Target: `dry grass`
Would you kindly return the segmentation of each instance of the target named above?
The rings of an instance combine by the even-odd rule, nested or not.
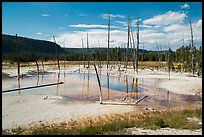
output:
[[[46,135],[48,134],[53,135],[79,135],[108,134],[117,134],[117,131],[119,131],[125,128],[134,127],[139,127],[146,128],[155,129],[163,127],[177,128],[186,129],[196,129],[200,128],[199,124],[196,122],[187,122],[187,118],[192,117],[196,117],[200,119],[202,115],[202,108],[198,108],[200,109],[190,110],[165,111],[157,112],[159,111],[154,112],[147,110],[143,112],[139,113],[134,111],[132,112],[121,114],[111,114],[107,115],[84,118],[83,118],[66,122],[58,123],[47,124],[43,123],[27,129],[17,128],[18,129],[13,129],[13,133],[7,131],[3,131],[3,134],[32,134],[37,135],[41,134]]]

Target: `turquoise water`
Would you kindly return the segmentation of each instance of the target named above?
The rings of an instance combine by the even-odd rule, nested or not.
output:
[[[99,76],[101,84],[101,87],[107,88],[109,87],[111,89],[123,92],[131,91],[133,86],[132,84],[134,84],[134,86],[134,88],[136,84],[137,85],[139,84],[135,82],[138,82],[138,78],[134,78],[134,83],[133,83],[133,78],[113,76],[107,75],[102,75],[100,76]],[[89,80],[97,82],[97,78],[95,74],[81,73],[66,73],[65,76],[68,77],[69,77],[82,80],[85,79],[85,80]],[[137,87],[139,88],[134,90],[138,90],[136,91],[140,92],[144,91],[144,89],[140,87]],[[109,86],[108,83],[108,79],[109,81]]]
[[[43,75],[36,76],[38,75],[28,76],[20,79],[19,81],[15,78],[5,79],[7,80],[2,80],[2,91],[14,89],[18,88],[22,88],[47,84],[55,83],[60,82],[64,82],[64,84],[57,85],[53,86],[36,88],[31,89],[21,90],[20,93],[29,94],[45,94],[66,95],[70,95],[75,94],[79,95],[83,94],[82,92],[86,93],[88,92],[93,93],[93,91],[98,91],[99,88],[97,78],[95,74],[85,73],[60,73],[59,75],[56,73],[51,73]],[[112,89],[117,91],[126,93],[127,92],[142,92],[145,90],[139,86],[139,79],[137,78],[133,78],[126,76],[120,76],[122,77],[116,76],[102,75],[98,77],[100,77],[101,85],[102,88]],[[11,92],[16,94],[19,92],[17,91],[13,91]],[[6,94],[8,93],[3,93]]]

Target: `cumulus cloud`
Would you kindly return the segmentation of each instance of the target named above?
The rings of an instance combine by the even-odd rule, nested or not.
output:
[[[175,23],[183,23],[184,19],[188,16],[184,13],[177,12],[169,11],[164,14],[159,15],[155,16],[152,18],[144,20],[143,23],[146,24],[161,25],[167,25]]]
[[[170,43],[170,47],[174,50],[181,46],[183,42],[182,43],[183,36],[184,34],[185,41],[185,45],[188,45],[190,42],[190,28],[189,23],[185,24],[179,24],[173,23],[175,24],[170,24],[166,26],[160,26],[157,28],[144,26],[147,24],[142,24],[141,27],[145,27],[140,30],[140,41],[141,43],[145,42],[144,47],[145,49],[150,50],[155,50],[156,48],[156,42],[160,44],[163,50],[168,48],[168,42]],[[81,38],[83,38],[84,42],[86,46],[86,42],[87,32],[89,36],[89,46],[92,47],[98,47],[98,39],[100,42],[100,47],[107,47],[107,38],[108,34],[107,29],[100,28],[98,29],[94,29],[89,26],[87,26],[91,29],[64,33],[55,37],[58,44],[63,45],[64,42],[66,46],[66,47],[75,48],[73,47],[78,47],[78,48],[82,47],[81,42]],[[110,47],[126,47],[127,45],[127,31],[126,29],[122,30],[114,29],[116,30],[111,30],[110,42]],[[194,39],[195,43],[197,42],[201,42],[202,40],[202,19],[192,22]],[[133,31],[134,38],[136,41],[136,31],[137,30]],[[103,27],[105,28],[105,24]],[[140,45],[140,49],[142,45]],[[197,45],[197,47],[201,45]]]
[[[126,17],[122,15],[118,15],[110,14],[110,18],[112,19],[113,18],[124,18]],[[100,15],[98,16],[104,19],[109,19],[109,14],[102,14]]]
[[[177,24],[173,24],[171,25],[170,25],[166,27],[165,27],[162,29],[166,32],[171,32],[169,31],[174,32],[182,31],[182,32],[189,29],[188,28],[186,25]]]
[[[41,14],[41,16],[47,17],[51,15],[48,14]]]
[[[187,8],[188,9],[191,7],[186,3],[183,5],[181,5],[181,8],[183,9]]]

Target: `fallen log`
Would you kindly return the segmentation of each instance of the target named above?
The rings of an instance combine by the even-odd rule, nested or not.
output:
[[[2,91],[2,93],[11,92],[12,91],[23,90],[27,89],[36,88],[48,86],[58,85],[59,84],[63,84],[63,82],[57,82],[59,83],[46,84],[37,86],[33,86],[29,87],[21,88],[14,89]]]
[[[149,96],[146,95],[144,96],[138,100],[135,104],[137,104],[141,101],[147,97]]]

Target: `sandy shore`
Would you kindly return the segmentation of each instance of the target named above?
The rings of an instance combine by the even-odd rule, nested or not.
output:
[[[15,128],[19,126],[23,127],[30,126],[37,123],[44,122],[60,122],[66,120],[68,121],[74,119],[91,116],[115,113],[122,113],[131,111],[136,109],[141,110],[138,106],[116,105],[100,105],[98,101],[94,102],[83,102],[69,101],[65,100],[60,96],[49,96],[45,99],[43,99],[47,96],[38,94],[32,95],[15,95],[9,94],[2,95],[2,129]],[[161,78],[161,80],[157,86],[160,88],[163,88],[175,93],[192,95],[199,94],[200,97],[202,97],[202,78],[196,77],[189,77],[188,74],[172,73],[169,81],[167,72],[160,72],[148,70],[139,70],[139,74],[137,75],[131,70],[127,70],[129,71],[125,73],[121,71],[121,75],[125,75],[128,74],[129,76],[141,78]],[[16,70],[14,69],[4,69],[1,71],[15,77]],[[72,66],[67,69],[66,72],[71,72],[78,71],[78,66]],[[117,69],[113,69],[109,74],[115,76],[119,75]],[[26,74],[28,69],[23,67],[22,72]],[[91,68],[90,73],[95,73],[94,68]],[[132,134],[142,134],[142,132],[135,132]],[[81,71],[87,72],[87,70],[81,68],[80,72]],[[106,75],[106,69],[101,73]],[[200,134],[200,131],[196,132],[192,134]],[[176,134],[180,132],[175,131]],[[188,134],[188,131],[184,132]]]

